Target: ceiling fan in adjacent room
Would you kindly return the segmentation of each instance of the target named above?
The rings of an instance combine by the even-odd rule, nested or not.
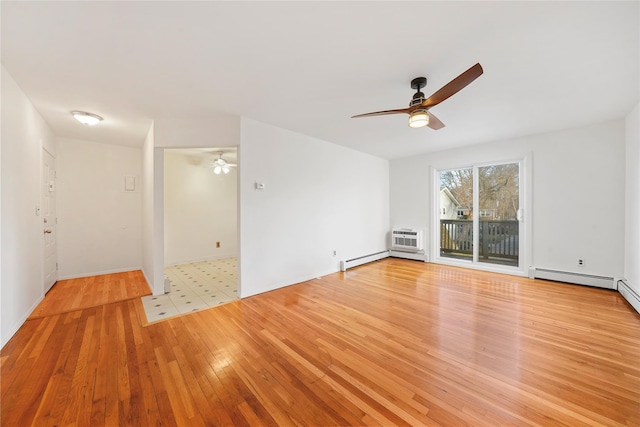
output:
[[[223,158],[224,152],[220,151],[216,153],[218,158],[213,161],[209,166],[212,167],[215,174],[219,174],[221,173],[228,174],[231,167],[237,167],[237,164],[233,164],[228,162]]]
[[[428,110],[434,106],[437,105],[461,90],[472,82],[482,74],[483,70],[481,65],[477,63],[444,86],[427,99],[420,90],[426,86],[427,81],[426,77],[417,77],[411,81],[411,87],[416,90],[410,103],[408,108],[380,111],[351,116],[354,118],[405,113],[409,115],[409,126],[414,128],[427,126],[435,130],[443,128],[444,124]]]

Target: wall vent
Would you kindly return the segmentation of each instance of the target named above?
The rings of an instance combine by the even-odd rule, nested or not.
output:
[[[423,248],[422,230],[403,228],[392,228],[392,238],[391,249],[394,250],[414,252],[421,251]]]

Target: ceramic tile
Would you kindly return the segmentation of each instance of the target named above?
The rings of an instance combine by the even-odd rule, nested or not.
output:
[[[181,305],[187,301],[191,301],[198,300],[201,298],[196,295],[192,293],[186,294],[188,293],[177,293],[179,294],[170,295],[170,299],[173,304],[177,307]]]
[[[165,319],[179,314],[183,314],[219,305],[237,299],[237,258],[224,259],[200,262],[166,267],[164,275],[171,283],[171,291],[164,295],[143,297],[142,302],[149,322]]]
[[[215,295],[210,295],[208,298],[204,297],[205,302],[206,302],[209,307],[214,307],[221,304],[228,302],[235,300],[234,299],[222,293],[219,293]]]
[[[170,307],[166,307],[162,310],[150,312],[145,310],[146,317],[148,322],[153,322],[166,319],[180,314],[180,313],[175,306],[171,305]]]
[[[209,305],[204,302],[201,298],[197,297],[195,298],[190,298],[175,304],[176,307],[179,312],[184,314],[202,309],[209,308]]]
[[[141,298],[144,308],[152,311],[167,304],[172,304],[172,303],[167,295],[162,295],[160,296],[146,296]]]

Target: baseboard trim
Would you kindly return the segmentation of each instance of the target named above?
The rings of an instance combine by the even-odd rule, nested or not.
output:
[[[618,291],[630,304],[639,314],[640,312],[640,295],[627,284],[625,280],[618,280],[617,283]]]
[[[208,256],[191,258],[179,260],[175,260],[169,261],[165,263],[165,267],[177,265],[189,264],[199,262],[213,261],[223,259],[234,258],[238,258],[238,254],[230,253],[228,254],[224,254],[212,256]]]
[[[37,300],[27,312],[27,313],[20,318],[15,324],[11,326],[7,334],[8,337],[4,336],[1,337],[0,349],[3,349],[6,344],[10,341],[20,328],[27,320],[31,314],[44,299],[45,295],[43,293]]]
[[[366,255],[347,260],[340,261],[340,266],[339,264],[340,271],[346,271],[347,269],[356,267],[367,263],[376,261],[384,258],[389,257],[389,251],[387,250],[382,251]]]
[[[613,277],[600,276],[567,271],[552,270],[550,269],[529,267],[529,278],[548,280],[568,283],[582,285],[611,289],[615,290],[617,288]]]
[[[391,257],[398,258],[416,260],[426,262],[428,262],[428,258],[426,254],[422,251],[418,252],[406,252],[402,251],[390,250],[389,256]]]
[[[75,274],[59,276],[57,280],[65,280],[81,278],[104,275],[109,274],[120,273],[134,271],[142,270],[142,266],[134,266],[126,268],[94,272],[89,272],[85,273]]]

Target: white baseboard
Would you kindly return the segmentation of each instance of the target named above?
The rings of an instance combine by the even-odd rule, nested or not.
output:
[[[627,284],[625,280],[618,280],[617,283],[619,292],[630,304],[639,314],[640,312],[640,295],[633,289]]]
[[[238,295],[241,299],[252,296],[289,286],[314,280],[320,279],[324,276],[336,273],[338,270],[331,269],[323,272],[318,272],[314,274],[307,274],[293,277],[283,280],[266,284],[261,283],[261,286],[252,289],[251,293],[243,293],[242,288],[242,282],[239,283]]]
[[[340,271],[345,271],[350,268],[356,267],[364,264],[386,258],[390,255],[388,249],[383,251],[346,260],[340,261]]]
[[[66,275],[59,276],[57,280],[67,280],[72,279],[89,277],[102,275],[109,274],[120,273],[134,271],[142,270],[142,266],[133,266],[128,268],[100,271],[83,273]]]
[[[428,257],[423,251],[417,252],[407,252],[401,251],[391,250],[389,254],[390,257],[415,260],[426,262],[428,262]]]
[[[188,264],[199,262],[213,261],[221,259],[233,258],[239,255],[232,253],[227,253],[229,254],[224,254],[213,256],[198,257],[186,259],[178,260],[173,260],[165,262],[165,267],[177,265]]]
[[[529,272],[529,278],[542,279],[561,282],[611,289],[616,289],[616,285],[614,281],[613,277],[609,277],[578,273],[530,267]]]
[[[1,350],[6,345],[19,329],[26,321],[31,314],[43,300],[45,295],[43,293],[37,300],[28,310],[26,314],[25,314],[9,328],[9,330],[6,336],[4,334],[1,338],[0,347]]]

